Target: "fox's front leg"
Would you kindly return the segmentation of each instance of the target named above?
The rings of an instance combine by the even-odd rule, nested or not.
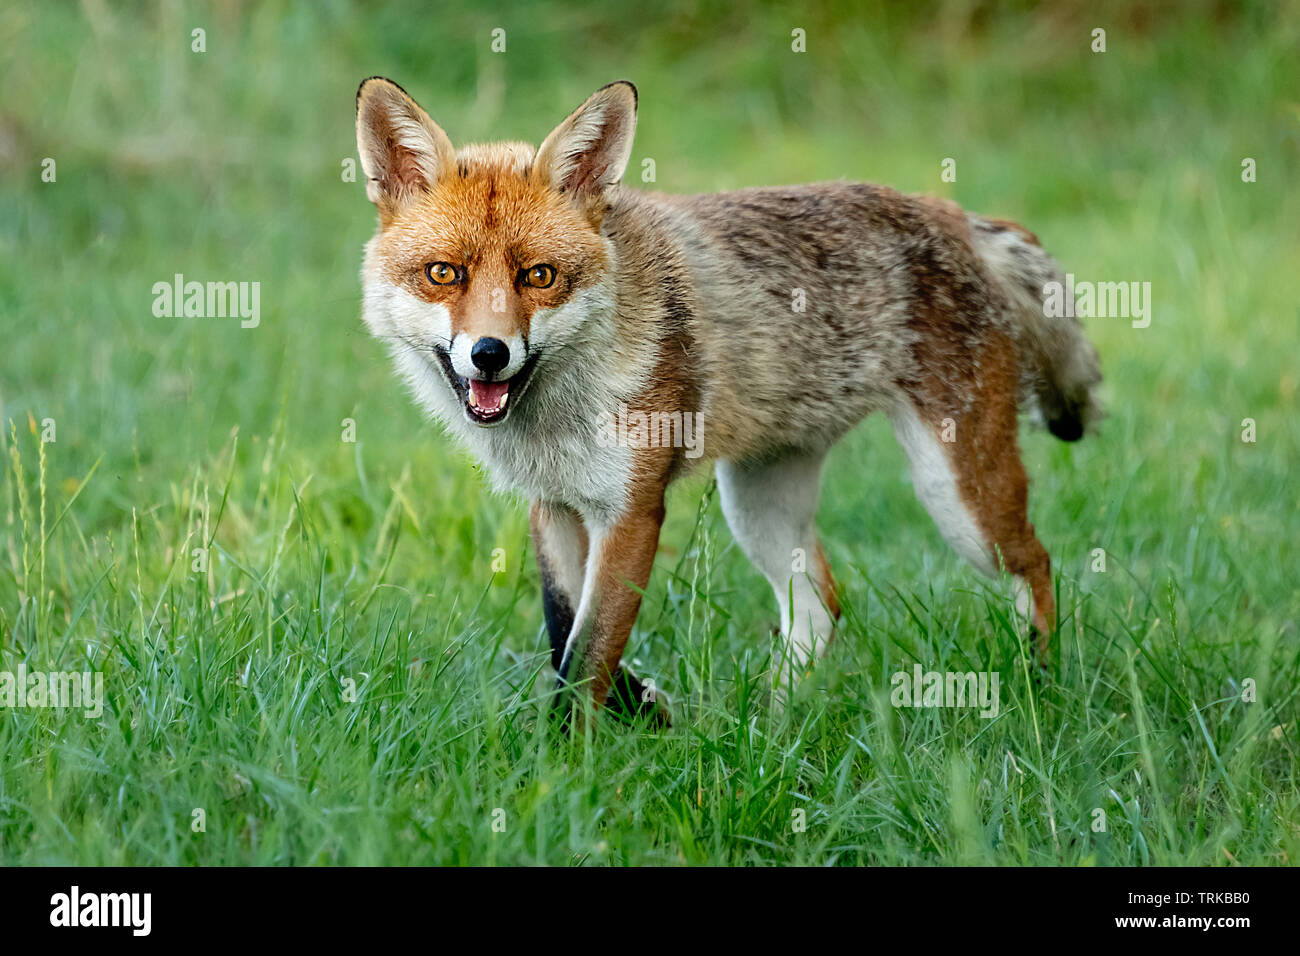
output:
[[[648,584],[664,515],[662,492],[656,500],[629,508],[620,518],[608,526],[589,526],[589,549],[581,599],[558,668],[557,686],[571,688],[582,698],[589,699],[594,710],[599,710],[608,700],[618,712],[652,712],[661,723],[667,723],[667,713],[644,694],[640,682],[619,664],[640,606],[642,592]],[[579,697],[560,706],[577,708]]]
[[[543,611],[551,646],[551,664],[558,672],[582,593],[588,549],[587,531],[580,515],[570,507],[534,501],[530,511],[530,527],[541,579]]]
[[[533,502],[530,523],[542,584],[544,613],[551,645],[551,662],[557,673],[557,688],[562,691],[581,680],[591,679],[579,692],[590,695],[598,708],[603,703],[620,716],[652,714],[656,722],[666,726],[670,720],[667,708],[648,691],[638,677],[619,662],[639,606],[639,594],[626,588],[625,580],[639,581],[638,587],[645,588],[653,561],[663,512],[661,495],[658,510],[639,519],[630,515],[607,530],[596,531],[597,547],[592,550],[587,528],[580,514],[567,506]],[[620,560],[618,564],[634,574],[608,583],[618,572],[609,566],[614,546],[626,550],[629,543],[632,547],[625,557],[642,567],[634,568]],[[620,635],[615,635],[611,617],[627,617]],[[583,603],[589,569],[596,589]],[[569,708],[573,701],[563,692],[557,698],[557,708]],[[587,638],[583,649],[582,629],[574,628],[581,609]],[[633,557],[647,540],[644,561]],[[628,593],[635,599],[630,608],[623,606]]]

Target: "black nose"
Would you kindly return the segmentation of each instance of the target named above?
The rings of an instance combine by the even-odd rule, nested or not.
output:
[[[471,349],[470,358],[476,367],[489,375],[493,375],[505,368],[509,361],[509,348],[506,343],[499,339],[491,337],[482,337],[475,342]]]

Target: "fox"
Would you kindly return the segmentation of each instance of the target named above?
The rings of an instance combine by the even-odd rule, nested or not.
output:
[[[829,646],[842,611],[835,580],[816,528],[823,463],[830,448],[872,412],[886,414],[908,459],[916,495],[956,554],[988,577],[1009,576],[1042,667],[1057,623],[1050,559],[1027,516],[1027,477],[1017,444],[1020,413],[1066,442],[1078,441],[1101,417],[1099,356],[1077,320],[1043,309],[1044,285],[1063,279],[1061,268],[1025,226],[964,211],[956,202],[848,180],[683,196],[623,186],[637,121],[638,91],[625,79],[601,87],[536,145],[514,141],[456,146],[424,109],[393,80],[371,76],[356,96],[356,147],[379,227],[364,249],[361,272],[363,322],[382,343],[417,404],[483,464],[495,489],[527,498],[558,711],[672,721],[665,697],[621,662],[657,553],[668,485],[696,469],[712,467],[722,512],[739,548],[772,587],[780,616],[772,699],[778,706]],[[698,421],[692,455],[673,441],[609,441],[601,422],[628,410]]]

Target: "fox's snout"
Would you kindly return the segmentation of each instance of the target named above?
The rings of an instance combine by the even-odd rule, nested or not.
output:
[[[472,364],[482,372],[490,377],[494,376],[508,365],[510,361],[510,347],[499,338],[485,336],[480,338],[471,346],[470,355]]]
[[[522,335],[517,333],[506,335],[478,335],[462,331],[454,334],[450,351],[451,363],[456,373],[466,379],[490,381],[507,379],[518,372],[528,357],[529,349]]]

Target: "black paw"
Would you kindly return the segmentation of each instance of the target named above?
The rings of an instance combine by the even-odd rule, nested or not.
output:
[[[651,683],[644,682],[628,668],[620,666],[612,682],[605,708],[614,716],[626,722],[637,722],[648,720],[651,726],[665,728],[671,726],[671,715],[668,698]]]

